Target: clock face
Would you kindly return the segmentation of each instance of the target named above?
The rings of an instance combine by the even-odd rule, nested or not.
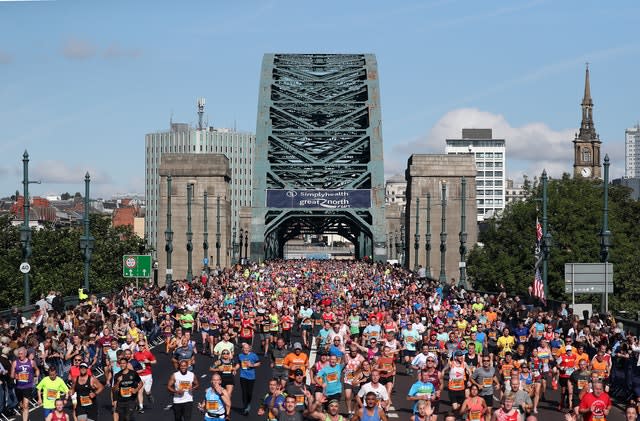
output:
[[[589,177],[591,174],[591,169],[586,167],[581,169],[581,175],[584,177]]]

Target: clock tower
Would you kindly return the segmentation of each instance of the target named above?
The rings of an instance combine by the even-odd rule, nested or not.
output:
[[[578,177],[592,179],[601,179],[601,142],[595,130],[592,113],[593,107],[593,103],[590,92],[590,81],[589,68],[587,63],[586,69],[584,95],[581,106],[582,110],[582,120],[580,130],[573,141],[574,145],[574,160],[573,171],[574,177]]]

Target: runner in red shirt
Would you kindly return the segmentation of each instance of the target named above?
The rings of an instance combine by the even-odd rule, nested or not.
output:
[[[142,381],[143,386],[138,393],[138,397],[139,409],[142,410],[143,406],[144,395],[148,397],[149,402],[153,403],[153,398],[151,394],[151,390],[153,381],[151,365],[156,363],[156,359],[152,352],[148,348],[148,343],[143,339],[138,340],[138,350],[134,355],[134,359],[142,365],[142,370],[137,371]]]
[[[606,417],[608,416],[612,403],[608,394],[603,389],[603,382],[597,380],[592,383],[593,391],[591,392],[587,392],[580,401],[579,409],[579,413],[583,415],[585,421],[606,421]]]

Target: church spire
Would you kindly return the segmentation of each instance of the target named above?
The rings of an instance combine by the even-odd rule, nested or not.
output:
[[[590,78],[589,67],[588,63],[586,65],[584,95],[581,105],[582,109],[582,121],[578,138],[582,140],[597,140],[597,136],[594,125],[592,112],[593,106],[590,89]]]

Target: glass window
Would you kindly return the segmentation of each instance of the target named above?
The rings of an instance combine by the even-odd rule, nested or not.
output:
[[[478,171],[477,173],[477,177],[483,177],[485,176],[485,172],[483,171]]]
[[[495,162],[494,165],[495,168],[501,168],[503,167],[503,163],[501,162]]]
[[[493,183],[495,183],[491,180],[486,180],[485,182],[485,186],[493,186]]]
[[[482,180],[480,180],[476,182],[476,187],[480,187],[484,186],[484,183],[486,183]]]
[[[503,158],[503,153],[499,152],[498,152],[494,154],[495,158]]]
[[[484,204],[484,199],[477,199],[476,201],[477,205],[481,205]]]
[[[492,162],[487,162],[485,165],[486,168],[493,168],[494,163]]]
[[[590,149],[586,148],[582,148],[582,161],[588,163],[592,162],[591,161],[591,153]]]
[[[485,165],[483,162],[478,162],[477,161],[476,166],[478,169],[483,169]]]
[[[502,180],[495,180],[494,183],[495,186],[502,186],[503,184]]]
[[[485,157],[485,153],[479,152],[480,153],[476,153],[476,158],[484,159],[483,158]]]
[[[489,152],[485,154],[486,158],[493,158],[494,154],[490,152]]]
[[[495,190],[495,195],[502,196],[503,192],[503,190]]]
[[[495,177],[502,177],[503,173],[502,171],[495,171],[494,174]]]
[[[477,212],[479,215],[483,215],[485,212],[484,208],[479,208],[478,207]]]

